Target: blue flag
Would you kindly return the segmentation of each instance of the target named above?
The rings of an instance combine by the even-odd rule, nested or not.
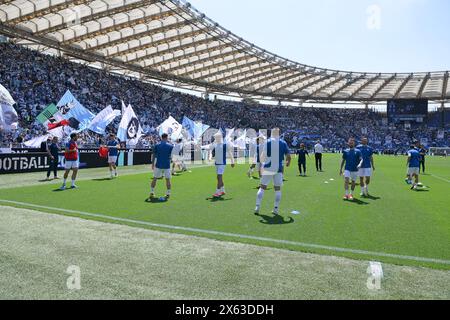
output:
[[[189,139],[190,138],[194,137],[194,131],[195,123],[187,117],[185,115],[183,118],[182,125],[183,127],[189,135]]]
[[[84,130],[88,128],[90,123],[94,118],[96,116],[83,106],[72,94],[68,89],[60,100],[57,105],[57,106],[64,118],[68,120],[73,119],[77,120],[71,123],[77,123],[78,128],[72,128],[79,132]]]

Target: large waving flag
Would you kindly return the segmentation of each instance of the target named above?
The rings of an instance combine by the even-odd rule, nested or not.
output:
[[[0,84],[0,129],[7,131],[18,128],[18,115],[16,111],[12,106],[16,103],[7,89]]]
[[[18,128],[18,115],[16,111],[13,107],[12,105],[4,103],[0,103],[0,129],[2,129],[6,131],[14,130]]]
[[[105,108],[99,113],[97,115],[91,122],[88,129],[99,134],[104,134],[107,126],[117,117],[121,115],[121,112],[118,110],[113,110],[112,106],[108,106]]]
[[[90,123],[93,119],[96,116],[83,106],[72,94],[69,89],[60,100],[57,105],[60,111],[64,118],[68,120],[72,118],[76,119],[79,123],[78,128],[73,128],[78,131],[82,131],[88,128]]]
[[[26,147],[33,148],[38,148],[40,147],[42,142],[46,141],[51,135],[49,134],[45,135],[44,135],[36,137],[30,140],[24,142],[24,144]]]
[[[0,84],[0,104],[10,105],[11,106],[15,104],[16,103],[9,92],[5,87]]]
[[[195,127],[194,121],[193,121],[184,115],[182,122],[182,126],[186,131],[189,137],[190,138],[194,137],[194,125]]]
[[[137,117],[130,104],[125,110],[122,116],[117,136],[121,141],[125,141],[130,146],[135,146],[143,134],[143,130]]]
[[[164,121],[157,129],[159,130],[159,134],[161,135],[164,133],[168,134],[171,139],[171,140],[175,140],[179,139],[182,135],[182,130],[183,128],[181,124],[171,116],[169,116],[169,118]]]
[[[246,149],[247,137],[247,130],[245,129],[241,135],[234,141],[234,145],[240,149],[240,150],[244,150]]]

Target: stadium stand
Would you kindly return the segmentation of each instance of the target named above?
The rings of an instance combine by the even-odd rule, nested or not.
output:
[[[192,119],[206,123],[216,128],[246,128],[263,129],[279,126],[285,133],[285,138],[294,148],[301,142],[312,144],[315,139],[322,139],[328,149],[339,150],[343,147],[348,136],[361,137],[366,128],[373,145],[380,151],[401,151],[406,148],[405,143],[413,138],[426,140],[431,147],[449,146],[448,126],[443,139],[438,139],[438,130],[442,130],[442,123],[449,124],[450,113],[446,111],[432,113],[428,124],[414,125],[408,131],[401,125],[386,125],[383,121],[385,114],[371,110],[357,109],[310,108],[263,105],[254,106],[245,103],[215,99],[209,100],[167,89],[131,78],[71,62],[66,59],[48,55],[9,43],[1,43],[0,48],[0,81],[11,93],[17,101],[20,118],[20,129],[12,133],[1,132],[1,145],[19,143],[44,133],[44,129],[35,119],[46,105],[57,102],[68,88],[84,106],[96,113],[109,104],[120,110],[122,100],[133,105],[142,122],[147,137],[142,141],[143,147],[153,144],[157,138],[155,128],[170,115],[178,119],[185,115]],[[87,144],[97,145],[101,137],[91,132],[83,134],[82,141]],[[118,124],[117,120],[108,128],[115,133]]]

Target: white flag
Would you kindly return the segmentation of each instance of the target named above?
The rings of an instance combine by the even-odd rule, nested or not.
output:
[[[232,129],[226,129],[225,143],[228,143],[233,142],[232,139],[233,134],[234,134],[235,129],[234,128]]]
[[[159,130],[159,134],[161,135],[164,133],[168,134],[171,140],[174,141],[182,137],[182,129],[183,129],[182,125],[171,116],[161,124],[157,129]]]
[[[0,84],[0,104],[4,104],[12,106],[13,105],[16,103],[12,97],[7,89]]]
[[[132,108],[130,104],[125,110],[122,116],[122,119],[120,123],[118,132],[117,136],[121,141],[125,141],[129,146],[133,147],[136,145],[143,134],[143,130],[137,117]]]
[[[46,134],[48,135],[39,136],[28,141],[24,142],[24,145],[30,148],[40,148],[42,142],[46,141],[49,136],[50,138],[50,134]]]
[[[104,134],[107,126],[117,117],[121,115],[121,112],[118,110],[113,110],[111,106],[108,106],[105,108],[99,113],[97,115],[92,121],[88,129],[99,134]]]
[[[18,115],[15,109],[9,104],[0,103],[0,129],[2,129],[6,131],[14,130],[18,128]]]
[[[234,145],[240,149],[241,150],[245,150],[246,148],[246,138],[247,132],[246,128],[243,132],[243,134],[237,138],[234,142]]]

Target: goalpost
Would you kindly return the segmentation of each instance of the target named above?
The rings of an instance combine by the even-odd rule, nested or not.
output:
[[[429,154],[433,156],[445,156],[450,155],[450,148],[448,147],[430,147],[429,150]]]

